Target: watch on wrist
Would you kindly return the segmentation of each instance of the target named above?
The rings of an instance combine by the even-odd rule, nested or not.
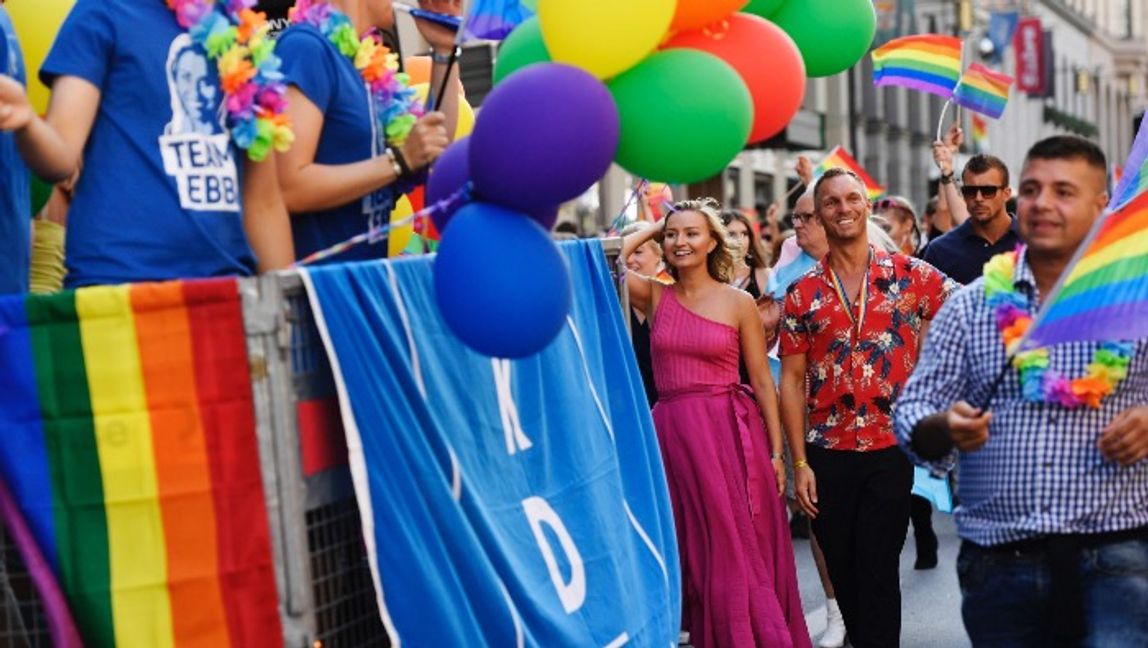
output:
[[[384,155],[388,160],[397,179],[403,177],[404,173],[403,167],[399,162],[399,158],[394,149],[389,147],[385,150]]]
[[[954,179],[954,172],[948,172],[950,173],[940,175],[940,183],[945,184],[949,184],[953,183]]]
[[[449,64],[452,58],[456,59],[460,54],[461,49],[456,46],[452,51],[445,53],[441,53],[436,50],[432,50],[431,57],[432,62],[438,64]]]

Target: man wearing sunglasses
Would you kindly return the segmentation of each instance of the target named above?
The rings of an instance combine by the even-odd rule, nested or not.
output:
[[[924,260],[962,284],[967,284],[981,276],[984,263],[997,254],[1014,249],[1019,241],[1012,216],[1006,211],[1006,204],[1011,196],[1009,185],[1009,172],[1003,161],[994,156],[981,154],[971,157],[963,170],[959,191],[962,200],[952,200],[956,192],[951,189],[954,183],[952,160],[952,149],[939,142],[934,147],[934,156],[941,170],[941,191],[946,192],[956,222],[963,220],[959,225],[929,244],[923,254]],[[968,219],[958,217],[958,211],[967,211]]]

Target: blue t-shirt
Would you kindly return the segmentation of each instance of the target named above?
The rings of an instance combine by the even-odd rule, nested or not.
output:
[[[28,169],[18,151],[13,133],[3,131],[0,135],[0,294],[27,292],[29,280],[29,259],[31,210],[30,197],[30,178]],[[15,32],[8,14],[0,4],[0,62],[4,74],[26,86],[24,59]]]
[[[363,80],[351,61],[343,55],[311,25],[292,25],[280,35],[276,50],[283,63],[282,69],[289,83],[294,86],[322,112],[324,121],[315,153],[315,164],[338,165],[363,161],[382,154],[386,149],[385,134],[378,131],[372,103]],[[292,214],[292,227],[296,256],[301,258],[388,222],[396,200],[392,185],[363,196],[348,196],[348,202],[335,208],[313,212]],[[385,239],[372,243],[355,246],[327,262],[373,259],[387,257],[387,246]]]
[[[215,65],[177,23],[171,9],[158,0],[78,0],[58,34],[40,74],[46,85],[61,76],[75,76],[91,82],[102,91],[99,110],[85,149],[84,164],[70,211],[66,249],[68,287],[150,280],[252,274],[256,265],[241,222],[243,153],[233,145],[224,121],[223,98]]]

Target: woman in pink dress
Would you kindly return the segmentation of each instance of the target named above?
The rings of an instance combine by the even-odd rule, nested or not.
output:
[[[752,296],[727,284],[733,260],[713,200],[679,202],[659,227],[625,237],[623,256],[656,235],[661,235],[666,264],[677,283],[671,287],[631,274],[627,282],[632,303],[645,311],[651,323],[651,346],[655,381],[660,399],[652,412],[665,465],[679,545],[683,588],[683,627],[695,648],[774,647],[807,647],[811,644],[802,611],[783,497],[785,475],[782,463],[782,439],[775,388],[767,366],[764,332]],[[745,357],[753,392],[739,383],[738,357]]]

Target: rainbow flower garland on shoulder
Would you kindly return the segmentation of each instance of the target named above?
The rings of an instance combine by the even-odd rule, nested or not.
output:
[[[269,35],[270,26],[264,14],[253,10],[257,0],[167,0],[168,7],[174,11],[177,22],[216,64],[225,98],[228,128],[236,145],[247,152],[248,159],[258,162],[264,160],[271,150],[285,151],[295,139],[288,120],[284,113],[286,88],[280,70],[280,59],[274,54],[275,42]]]
[[[404,73],[399,72],[398,57],[373,34],[360,38],[348,17],[342,12],[332,7],[324,0],[299,0],[289,13],[291,24],[311,24],[342,54],[352,61],[367,87],[374,106],[381,132],[385,133],[387,144],[400,147],[423,112],[416,92],[408,86],[409,77]]]
[[[1084,376],[1070,380],[1050,368],[1050,353],[1046,347],[1014,354],[1019,343],[1033,323],[1029,299],[1015,289],[1014,278],[1016,265],[1024,250],[1023,246],[1014,251],[996,255],[984,265],[984,290],[987,304],[994,309],[996,324],[1014,367],[1019,371],[1023,398],[1031,402],[1055,403],[1068,408],[1075,408],[1085,405],[1092,408],[1099,408],[1103,399],[1111,394],[1119,383],[1126,377],[1133,350],[1132,344],[1125,342],[1105,342],[1096,350]]]

